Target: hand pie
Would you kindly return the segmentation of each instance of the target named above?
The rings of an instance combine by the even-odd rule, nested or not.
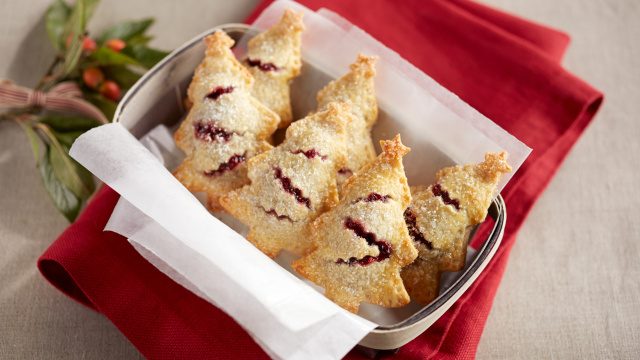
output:
[[[275,257],[282,250],[287,250],[295,254],[302,255],[310,249],[308,226],[317,216],[337,203],[338,199],[335,176],[337,169],[344,165],[345,157],[345,124],[354,120],[346,104],[334,103],[329,105],[325,111],[319,112],[297,121],[287,128],[285,141],[275,148],[250,160],[248,165],[251,184],[230,193],[221,199],[222,206],[231,214],[250,227],[247,239],[268,256]]]
[[[252,92],[255,97],[280,116],[279,128],[285,128],[292,122],[292,113],[290,101],[290,92],[289,85],[292,79],[299,75],[301,67],[301,34],[304,28],[302,21],[302,13],[297,13],[291,10],[287,9],[278,23],[251,39],[248,43],[248,51],[245,64],[256,80]]]
[[[345,183],[342,197],[338,205],[314,221],[311,235],[314,247],[314,251],[293,263],[293,268],[304,277],[325,288],[325,296],[348,310],[356,314],[362,301],[387,307],[400,307],[411,301],[400,276],[400,269],[412,262],[418,254],[408,233],[403,217],[403,212],[411,200],[401,158],[410,150],[402,144],[398,134],[393,140],[381,141],[383,152],[372,162],[365,166]]]
[[[323,108],[332,101],[344,101],[352,104],[352,113],[356,116],[358,121],[351,123],[347,130],[348,159],[345,167],[339,170],[337,178],[339,189],[344,181],[366,164],[372,161],[376,155],[372,141],[370,131],[377,119],[378,109],[374,85],[376,57],[367,56],[360,54],[354,63],[350,65],[350,72],[338,79],[331,82],[317,93],[318,109]]]
[[[350,65],[350,72],[338,79],[332,81],[317,93],[318,108],[322,108],[331,102],[335,101],[350,102],[352,105],[351,111],[365,122],[369,130],[376,122],[378,114],[378,108],[375,94],[374,79],[376,75],[375,67],[377,60],[377,56],[367,56],[360,53],[355,62]]]
[[[402,269],[402,278],[411,298],[421,303],[427,303],[433,300],[438,294],[440,271],[459,271],[465,266],[467,229],[484,221],[496,187],[502,174],[512,170],[506,161],[506,153],[501,153],[486,153],[484,161],[478,164],[448,167],[440,170],[436,175],[436,183],[430,186],[412,189],[412,202],[405,212],[405,219],[409,232],[420,254],[413,264]]]
[[[234,42],[221,30],[205,38],[207,48],[205,58],[196,70],[188,91],[188,97],[192,105],[186,118],[181,124],[174,137],[179,148],[187,154],[186,158],[173,174],[192,192],[207,192],[210,208],[218,209],[218,197],[247,183],[246,168],[244,162],[258,153],[268,150],[271,146],[265,141],[277,129],[278,116],[263,105],[249,93],[253,78],[248,72],[235,58],[230,49]]]

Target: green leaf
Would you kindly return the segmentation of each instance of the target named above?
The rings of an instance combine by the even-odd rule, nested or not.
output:
[[[40,122],[46,124],[54,130],[58,132],[69,132],[78,131],[83,132],[88,130],[94,127],[101,125],[96,119],[89,118],[78,116],[57,115],[53,114],[49,114],[40,118]]]
[[[110,100],[97,93],[90,93],[85,95],[89,101],[101,110],[107,119],[112,119],[115,113],[117,107],[117,103]]]
[[[73,192],[75,196],[81,199],[86,199],[91,195],[93,186],[89,184],[85,184],[79,173],[79,168],[74,161],[70,158],[65,150],[62,146],[51,146],[50,148],[49,159],[55,175],[58,180],[64,184],[67,188]]]
[[[154,37],[142,34],[130,38],[126,43],[130,46],[139,45],[146,45],[149,41],[153,39],[153,38]]]
[[[151,68],[170,53],[163,51],[147,47],[146,45],[134,45],[132,46],[127,46],[124,50],[123,48],[123,53],[127,54],[138,61],[140,64],[146,68]]]
[[[94,187],[93,179],[88,183],[80,174],[80,165],[69,157],[67,147],[63,146],[53,132],[46,125],[38,124],[38,128],[47,136],[49,144],[49,160],[57,179],[64,184],[64,186],[74,193],[75,196],[81,199],[86,199],[92,194]]]
[[[54,136],[55,136],[63,147],[68,150],[76,139],[86,131],[75,131],[59,132],[53,131]]]
[[[73,159],[70,160],[75,164],[76,168],[77,166],[77,171],[78,175],[89,191],[91,196],[95,190],[95,181],[93,175],[85,168],[80,164]],[[87,201],[88,197],[83,199]],[[68,148],[67,150],[67,155],[68,153]]]
[[[54,204],[70,222],[74,221],[78,214],[82,203],[78,197],[57,178],[51,160],[52,153],[50,147],[46,145],[45,154],[38,166],[45,188],[49,194]]]
[[[69,46],[66,51],[65,56],[64,65],[62,73],[62,77],[65,77],[72,73],[76,68],[82,54],[82,49],[83,41],[86,31],[87,24],[93,13],[95,8],[99,2],[99,0],[77,0],[69,17],[69,20],[65,29],[65,41],[67,36],[71,34],[71,41]]]
[[[103,72],[104,72],[107,78],[115,80],[119,84],[123,90],[129,89],[141,76],[141,75],[123,66],[109,66],[103,68]]]
[[[95,8],[96,8],[100,1],[101,0],[85,0],[85,24],[88,24],[94,13]]]
[[[102,33],[99,39],[101,43],[109,39],[120,39],[126,41],[136,36],[142,35],[153,23],[155,19],[149,18],[144,19],[128,21],[122,22],[113,26]]]
[[[22,128],[29,139],[33,154],[37,165],[39,165],[40,159],[40,150],[41,140],[37,133],[33,129],[30,124],[25,124],[24,122],[18,121],[18,123]]]
[[[82,35],[74,35],[79,33],[74,31],[72,37],[70,44],[66,51],[65,56],[64,62],[62,70],[62,77],[65,77],[71,73],[75,70],[78,64],[80,57],[82,53]]]
[[[85,132],[75,131],[77,132],[57,133],[54,132],[54,134],[60,143],[64,154],[66,154],[68,159],[75,167],[76,172],[80,180],[84,186],[88,191],[88,195],[80,197],[82,201],[88,199],[91,194],[95,191],[95,181],[93,175],[88,170],[75,160],[68,155],[71,147],[73,143],[78,137]]]
[[[89,59],[96,62],[99,66],[124,65],[140,65],[138,61],[126,54],[117,52],[103,46],[99,48],[89,56]]]
[[[53,4],[48,7],[45,18],[46,29],[50,40],[55,49],[59,51],[63,51],[65,44],[65,25],[67,22],[72,9],[62,0],[55,0]]]
[[[82,53],[82,46],[86,25],[87,0],[77,0],[77,1],[71,13],[65,34],[71,34],[71,41],[66,51],[62,76],[65,77],[75,70]]]

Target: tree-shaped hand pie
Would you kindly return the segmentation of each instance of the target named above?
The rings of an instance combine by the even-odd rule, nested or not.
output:
[[[405,212],[405,220],[411,236],[420,253],[415,262],[402,270],[402,277],[405,285],[413,300],[422,303],[430,303],[438,294],[439,280],[441,271],[459,271],[464,267],[467,247],[467,229],[484,221],[494,192],[502,174],[512,171],[506,160],[507,153],[486,153],[484,161],[478,164],[448,167],[437,172],[435,184],[427,187],[412,188],[412,202]]]
[[[188,90],[188,98],[192,105],[186,118],[181,124],[174,137],[179,148],[187,154],[186,158],[173,174],[190,190],[196,192],[207,192],[209,205],[213,209],[219,208],[218,200],[221,195],[248,183],[245,161],[257,154],[272,148],[266,141],[276,129],[279,121],[278,116],[253,97],[250,92],[253,79],[249,73],[235,58],[230,49],[234,42],[221,30],[205,38],[206,48],[205,58],[197,68]]]
[[[304,29],[302,18],[302,13],[297,13],[291,10],[287,9],[278,23],[249,40],[247,57],[244,63],[256,79],[253,89],[253,94],[264,104],[280,116],[279,128],[285,128],[292,122],[292,113],[290,101],[290,81],[299,75],[301,67],[301,34]]]
[[[350,71],[342,77],[331,82],[317,93],[318,109],[322,109],[329,103],[333,101],[341,101],[351,103],[351,108],[358,121],[352,122],[347,130],[347,143],[349,156],[346,165],[338,171],[337,179],[339,190],[346,180],[363,166],[372,161],[376,155],[371,136],[371,129],[377,120],[378,108],[375,93],[374,78],[376,74],[375,67],[377,57],[359,54],[354,63],[350,65]]]
[[[393,140],[381,141],[383,152],[372,162],[365,166],[345,183],[341,199],[338,205],[318,218],[313,224],[312,238],[314,251],[293,263],[293,268],[304,277],[325,288],[325,295],[343,308],[356,313],[362,301],[387,307],[398,307],[407,304],[410,300],[400,275],[401,268],[411,263],[416,258],[417,253],[404,222],[403,212],[410,203],[411,198],[401,158],[410,150],[402,144],[398,134]]]
[[[231,214],[250,227],[247,239],[268,256],[275,257],[282,249],[300,255],[310,249],[309,225],[317,216],[337,203],[338,199],[335,174],[337,169],[344,165],[345,157],[345,124],[354,120],[347,104],[333,103],[325,110],[306,117],[293,123],[287,130],[284,142],[275,148],[250,160],[248,165],[251,184],[230,193],[221,199],[222,206]]]

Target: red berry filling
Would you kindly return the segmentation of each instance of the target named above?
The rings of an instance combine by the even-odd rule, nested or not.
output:
[[[419,229],[417,225],[417,220],[416,216],[410,208],[407,208],[404,213],[405,222],[407,226],[410,235],[414,241],[424,244],[429,250],[433,250],[433,244],[428,240],[424,236]]]
[[[366,230],[361,222],[360,222],[349,217],[345,219],[344,224],[345,228],[354,232],[359,237],[364,238],[369,246],[377,246],[380,254],[376,256],[367,255],[360,259],[351,256],[348,260],[339,259],[335,262],[338,264],[346,264],[350,266],[360,265],[361,266],[365,266],[388,259],[392,253],[391,245],[387,242],[383,240],[377,240],[376,234],[366,231]]]
[[[252,67],[258,67],[261,71],[265,72],[274,71],[278,71],[279,69],[275,64],[271,63],[263,63],[261,60],[257,59],[252,59],[248,58],[247,60],[247,64]]]
[[[194,123],[194,129],[195,137],[200,140],[207,142],[227,142],[231,137],[234,133],[226,130],[224,128],[220,127],[214,122],[204,122],[201,121]]]
[[[281,169],[277,167],[274,167],[274,177],[279,180],[284,191],[294,196],[297,201],[305,206],[310,209],[311,207],[311,202],[309,198],[304,197],[301,189],[294,187],[290,178],[283,175],[283,173]]]
[[[245,161],[245,154],[240,155],[236,154],[229,158],[228,162],[223,163],[215,170],[211,170],[204,172],[204,175],[209,176],[217,176],[223,174],[224,172],[233,170],[239,165]]]
[[[301,149],[295,151],[291,151],[292,154],[301,154],[305,155],[308,159],[312,159],[316,157],[318,157],[322,160],[326,160],[328,156],[324,155],[321,155],[317,150],[313,149],[307,150],[305,151]]]
[[[436,184],[432,186],[432,191],[434,196],[441,197],[442,201],[447,205],[451,205],[455,207],[457,211],[458,210],[460,209],[460,205],[458,200],[456,199],[452,199],[447,191],[443,189],[442,188],[440,184]]]
[[[294,222],[293,221],[289,216],[285,215],[281,215],[276,212],[275,209],[271,209],[267,210],[263,207],[263,211],[267,214],[273,216],[279,220],[286,220],[290,222]]]
[[[345,176],[350,176],[354,173],[348,168],[342,168],[338,170],[338,174]]]
[[[353,203],[356,203],[361,201],[368,202],[374,202],[379,201],[384,202],[386,203],[388,199],[392,199],[390,195],[382,195],[378,193],[374,192],[372,192],[366,197],[361,197],[356,199]]]
[[[219,86],[214,89],[207,95],[206,94],[206,98],[213,100],[217,100],[220,96],[233,92],[234,88],[235,87],[231,86],[224,87]]]

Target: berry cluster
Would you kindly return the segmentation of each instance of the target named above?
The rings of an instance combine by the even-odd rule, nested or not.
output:
[[[121,87],[114,81],[106,78],[104,73],[98,66],[91,66],[85,68],[82,73],[82,78],[85,85],[90,88],[97,91],[104,97],[113,101],[117,101],[120,99],[122,92]],[[124,40],[115,38],[105,41],[104,46],[109,49],[118,53],[122,51],[127,45]],[[88,36],[83,37],[82,45],[83,53],[89,55],[97,50],[98,46],[95,40]],[[71,34],[66,41],[66,46],[69,47],[72,39]]]

